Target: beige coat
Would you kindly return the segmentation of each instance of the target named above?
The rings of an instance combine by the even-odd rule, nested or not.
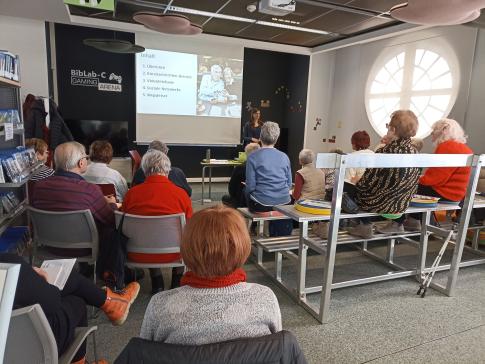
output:
[[[302,167],[298,172],[303,178],[304,182],[302,186],[301,194],[301,198],[320,199],[324,197],[325,193],[325,176],[324,172],[320,169],[315,168],[311,163]]]

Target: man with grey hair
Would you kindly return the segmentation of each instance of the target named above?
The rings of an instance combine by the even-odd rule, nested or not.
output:
[[[103,196],[100,188],[94,184],[85,181],[81,175],[86,171],[89,158],[86,153],[83,145],[77,142],[67,142],[59,145],[55,150],[54,155],[56,170],[55,175],[40,181],[36,182],[31,201],[32,206],[43,210],[54,211],[68,211],[89,209],[98,225],[98,227],[114,227],[114,214],[113,210],[117,209],[116,201],[114,196],[108,197]]]
[[[192,216],[192,208],[191,201],[183,189],[177,186],[172,182],[168,178],[171,168],[170,160],[166,154],[156,149],[149,149],[140,162],[146,178],[144,182],[131,188],[127,193],[123,201],[122,210],[126,213],[145,216],[157,216],[184,213],[187,220]],[[145,254],[141,253],[131,254],[129,252],[128,257],[130,261],[144,263],[149,262],[162,263],[166,263],[180,260],[180,253],[162,254]],[[164,289],[164,284],[160,269],[150,269],[150,273],[152,282],[152,293],[156,293]],[[172,288],[179,286],[181,277],[183,273],[183,268],[174,268],[172,272]]]
[[[189,197],[190,197],[192,193],[192,189],[188,183],[185,175],[183,171],[179,168],[172,166],[170,171],[168,175],[168,179],[178,186],[186,191]],[[166,155],[168,155],[169,150],[168,146],[164,143],[158,140],[154,140],[149,144],[148,151],[152,150],[156,150],[160,151]],[[145,174],[142,168],[140,167],[133,176],[132,185],[133,186],[143,183],[145,180]]]
[[[299,161],[302,168],[295,173],[295,185],[292,196],[294,200],[309,198],[310,199],[323,199],[325,194],[325,175],[323,171],[315,167],[314,164],[315,153],[310,149],[303,149],[299,154]]]
[[[49,211],[63,211],[90,210],[97,225],[99,236],[99,254],[98,267],[100,272],[109,271],[119,277],[123,277],[123,266],[110,265],[115,261],[108,258],[113,256],[115,250],[111,244],[111,237],[115,224],[114,212],[117,208],[115,196],[105,197],[97,185],[88,182],[80,175],[86,171],[89,158],[86,153],[83,145],[77,142],[67,142],[57,146],[54,153],[54,157],[56,168],[55,175],[34,183],[33,194],[30,202],[33,207]],[[82,255],[91,254],[90,249],[80,249],[74,253],[71,248],[68,254],[77,254]],[[56,254],[63,255],[62,248],[51,248]],[[123,288],[124,282],[116,282],[116,288]]]
[[[248,207],[252,212],[262,212],[271,211],[274,205],[288,204],[291,200],[289,192],[292,185],[291,168],[288,156],[282,152],[274,148],[280,134],[280,129],[277,123],[268,121],[262,125],[260,139],[262,145],[262,149],[256,151],[249,156],[246,165],[246,195]]]

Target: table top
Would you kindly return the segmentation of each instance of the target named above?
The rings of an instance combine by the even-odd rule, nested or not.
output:
[[[284,205],[280,206],[274,206],[274,210],[278,211],[283,213],[294,220],[299,222],[310,221],[321,221],[330,220],[331,215],[319,215],[304,213],[299,211],[295,209],[293,205]],[[436,211],[457,210],[461,208],[457,205],[451,204],[438,203],[436,207],[431,208],[421,207],[410,207],[406,210],[405,214],[411,213],[415,213],[429,211]],[[340,218],[343,219],[363,217],[377,216],[381,216],[381,214],[366,212],[360,212],[356,214],[341,213]]]
[[[234,166],[241,165],[244,163],[237,160],[216,160],[214,159],[207,163],[205,159],[200,162],[200,164],[203,166],[219,167],[228,166]]]

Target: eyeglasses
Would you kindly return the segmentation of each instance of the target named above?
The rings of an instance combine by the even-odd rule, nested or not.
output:
[[[86,155],[86,156],[81,157],[78,162],[79,162],[84,159],[86,159],[87,162],[90,158],[89,157],[89,156]]]

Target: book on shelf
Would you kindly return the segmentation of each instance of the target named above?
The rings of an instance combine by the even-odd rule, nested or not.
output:
[[[19,66],[19,57],[7,51],[0,51],[0,76],[9,79],[16,81],[19,81],[20,77]]]
[[[42,264],[40,268],[45,271],[47,275],[47,279],[48,283],[53,285],[62,290],[64,287],[70,275],[76,261],[74,257],[73,259],[65,259],[45,260]]]

